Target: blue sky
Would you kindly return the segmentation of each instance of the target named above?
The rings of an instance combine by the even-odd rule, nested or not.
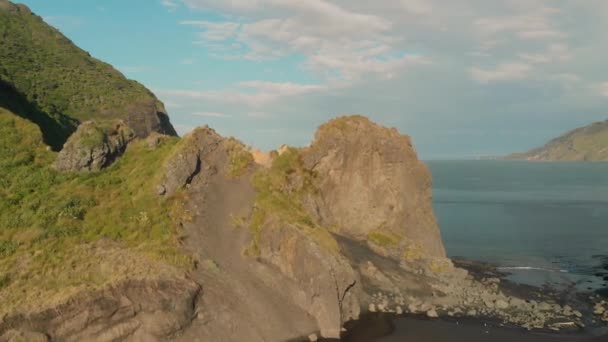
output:
[[[196,126],[209,124],[225,135],[233,135],[247,143],[265,149],[273,149],[284,143],[301,146],[309,143],[317,126],[330,118],[341,114],[362,113],[382,124],[393,126],[412,137],[421,157],[426,159],[467,158],[489,155],[499,155],[532,148],[565,131],[594,121],[608,119],[608,70],[605,66],[608,52],[608,0],[387,0],[370,2],[366,0],[122,0],[89,1],[75,0],[23,0],[26,5],[92,55],[113,65],[127,76],[146,85],[165,103],[175,126],[182,134]]]

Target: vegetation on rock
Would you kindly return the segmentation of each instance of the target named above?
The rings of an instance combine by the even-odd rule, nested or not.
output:
[[[234,138],[230,138],[226,140],[227,150],[229,154],[229,158],[228,175],[232,178],[237,178],[243,175],[247,170],[254,162],[253,156],[247,148],[241,142]]]
[[[287,148],[282,154],[276,157],[269,169],[260,169],[254,176],[252,181],[257,192],[252,215],[249,225],[253,238],[252,244],[246,254],[255,255],[259,254],[261,230],[288,224],[293,225],[305,232],[326,249],[333,251],[339,251],[339,246],[328,230],[314,223],[308,212],[304,209],[303,202],[307,196],[314,192],[313,183],[314,175],[303,167],[299,149]]]
[[[55,171],[51,165],[57,154],[48,149],[37,126],[0,107],[0,275],[0,290],[1,314],[34,300],[40,301],[82,286],[101,286],[119,278],[141,272],[159,262],[179,268],[189,267],[190,259],[178,250],[177,237],[179,233],[176,223],[184,214],[182,193],[178,193],[167,199],[160,198],[154,194],[154,186],[159,179],[161,166],[176,144],[177,138],[166,139],[155,150],[150,150],[144,141],[132,142],[123,158],[108,169],[96,174],[66,174]],[[100,265],[113,268],[111,260],[118,255],[124,260],[131,260],[132,267],[105,272],[99,270]],[[102,241],[111,246],[103,250],[115,252],[105,257],[93,247]]]

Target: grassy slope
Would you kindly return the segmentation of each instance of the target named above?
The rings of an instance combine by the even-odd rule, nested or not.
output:
[[[96,59],[77,47],[57,30],[43,22],[41,18],[33,14],[23,6],[15,6],[4,0],[0,0],[0,104],[38,124],[43,130],[46,142],[57,150],[76,126],[74,119],[81,121],[96,118],[124,118],[129,107],[147,100],[157,101],[152,93],[139,83],[127,79],[111,66]],[[7,98],[7,87],[13,87],[16,91]],[[41,123],[45,116],[49,117],[56,123],[53,127],[47,120]],[[25,103],[33,104],[23,109]]]
[[[260,252],[260,241],[262,229],[281,228],[282,225],[293,225],[309,236],[321,246],[327,250],[337,253],[340,249],[336,241],[327,228],[316,225],[304,208],[303,199],[314,190],[312,183],[314,176],[311,172],[305,170],[302,164],[299,150],[291,148],[281,155],[276,157],[269,169],[260,169],[254,176],[252,180],[257,193],[255,198],[254,209],[249,225],[253,238],[252,244],[245,253],[256,257]]]
[[[545,146],[526,153],[509,155],[506,159],[526,159],[556,161],[608,161],[608,121],[604,121],[571,131],[551,141]]]
[[[0,315],[18,307],[43,307],[45,303],[58,300],[83,287],[99,287],[128,276],[146,276],[172,272],[189,267],[191,261],[178,251],[176,218],[183,218],[181,193],[169,199],[163,199],[155,195],[154,190],[165,160],[179,143],[177,138],[170,138],[151,151],[143,140],[131,145],[122,159],[104,172],[84,174],[64,174],[54,171],[50,166],[56,155],[43,142],[41,133],[37,126],[0,107],[0,304]]]

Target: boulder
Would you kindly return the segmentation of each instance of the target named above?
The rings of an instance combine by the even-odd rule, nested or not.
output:
[[[203,156],[215,151],[220,144],[224,139],[212,129],[207,126],[196,129],[182,139],[177,147],[176,151],[170,156],[165,165],[165,174],[161,184],[159,184],[157,191],[159,195],[171,195],[177,190],[189,184],[192,180],[201,170]],[[208,171],[213,172],[213,170]]]
[[[497,299],[495,303],[496,308],[499,309],[503,310],[508,308],[509,307],[509,303],[506,301],[502,299]]]
[[[124,153],[129,142],[135,138],[133,131],[124,122],[120,121],[105,122],[100,124],[94,121],[89,121],[80,125],[74,134],[72,134],[63,147],[54,164],[56,170],[67,172],[98,171],[110,165]]]

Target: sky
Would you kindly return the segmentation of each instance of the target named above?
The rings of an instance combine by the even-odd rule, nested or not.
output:
[[[317,126],[329,119],[343,114],[363,114],[381,124],[398,128],[400,132],[410,135],[421,159],[459,159],[501,155],[531,149],[568,130],[608,118],[608,0],[180,0],[23,0],[32,10],[94,56],[113,65],[127,76],[147,86],[163,101],[178,132],[183,135],[197,126],[209,125],[223,135],[236,137],[249,145],[269,150],[284,144],[303,146],[310,144]]]

